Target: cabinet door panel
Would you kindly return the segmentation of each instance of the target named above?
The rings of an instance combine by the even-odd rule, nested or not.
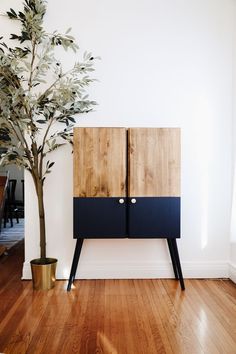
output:
[[[127,155],[126,128],[74,128],[74,197],[122,197],[126,196],[126,163]]]
[[[74,198],[74,238],[113,238],[126,237],[127,233],[126,226],[126,216],[127,212],[126,203],[120,204],[119,202],[119,198],[109,198]]]
[[[129,237],[136,238],[180,238],[180,197],[158,197],[154,198],[150,197],[140,197],[136,199],[136,203],[132,205],[130,197],[128,202],[129,208],[128,207],[129,228],[128,233]]]
[[[165,196],[167,197],[180,196],[180,128],[130,128],[128,132],[128,147],[129,151],[128,158],[128,196],[132,197],[154,197]]]

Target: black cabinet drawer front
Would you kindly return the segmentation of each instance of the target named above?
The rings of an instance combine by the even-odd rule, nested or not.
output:
[[[90,198],[74,197],[74,238],[120,238],[127,237],[126,220],[127,212],[126,207],[127,209],[126,198],[100,197]],[[124,200],[123,204],[119,203],[120,198]]]
[[[128,230],[129,237],[136,238],[180,238],[180,197],[137,197],[134,204],[130,201],[134,198],[128,198],[128,217],[129,221]]]
[[[131,198],[103,197],[88,198],[76,197],[74,200],[74,238],[123,238],[127,237],[134,238],[180,238],[180,197],[143,197]],[[122,204],[118,203],[121,198],[124,202]]]

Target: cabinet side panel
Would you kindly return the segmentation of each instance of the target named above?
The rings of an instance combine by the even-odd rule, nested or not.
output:
[[[74,128],[74,197],[115,197],[117,196],[122,197],[126,195],[126,128]]]
[[[164,196],[171,197],[180,196],[180,161],[181,157],[180,136],[180,128],[130,128],[128,135],[129,136],[128,141],[129,152],[128,157],[128,174],[129,196],[140,197],[149,196]]]

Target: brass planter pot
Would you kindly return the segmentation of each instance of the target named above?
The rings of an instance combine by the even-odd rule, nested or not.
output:
[[[33,285],[33,289],[38,290],[47,290],[52,289],[55,285],[56,277],[56,273],[57,259],[51,258],[37,258],[39,259],[35,259],[30,262],[31,266],[32,276]]]

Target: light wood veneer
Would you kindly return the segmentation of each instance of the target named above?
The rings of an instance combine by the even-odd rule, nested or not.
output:
[[[74,197],[121,197],[126,195],[126,128],[74,128]]]
[[[129,138],[129,152],[128,156],[129,160],[129,174],[130,178],[128,178],[129,194],[130,197],[149,197],[171,197],[180,196],[180,161],[181,157],[180,138],[180,128],[130,128],[128,136]]]

